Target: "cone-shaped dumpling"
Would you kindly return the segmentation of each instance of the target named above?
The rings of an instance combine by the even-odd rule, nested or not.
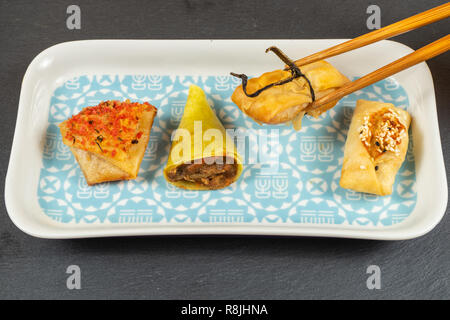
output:
[[[224,188],[236,181],[242,172],[242,160],[238,153],[233,140],[226,132],[222,124],[208,104],[205,94],[199,86],[191,85],[183,116],[177,129],[172,138],[173,142],[171,148],[167,165],[164,171],[164,175],[168,182],[178,187],[191,190],[211,190]]]

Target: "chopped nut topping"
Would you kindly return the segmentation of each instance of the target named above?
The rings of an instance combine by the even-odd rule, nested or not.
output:
[[[397,155],[400,153],[399,146],[401,144],[402,138],[406,131],[406,127],[401,123],[399,114],[394,110],[386,108],[369,116],[364,117],[364,123],[359,129],[361,142],[362,141],[372,158],[375,159],[379,156],[387,151],[393,152]]]

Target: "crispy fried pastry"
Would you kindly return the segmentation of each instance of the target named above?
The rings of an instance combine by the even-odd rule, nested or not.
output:
[[[116,101],[101,102],[98,106],[84,108],[80,113],[61,123],[60,128],[64,143],[69,146],[80,166],[89,185],[110,181],[136,179],[138,171],[148,143],[150,132],[157,109],[148,103],[133,103],[128,100],[124,102]]]

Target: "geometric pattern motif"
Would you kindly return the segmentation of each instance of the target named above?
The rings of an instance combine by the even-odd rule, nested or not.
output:
[[[407,157],[397,176],[392,195],[382,197],[345,190],[339,187],[339,181],[346,135],[357,99],[375,100],[394,103],[398,107],[406,109],[408,105],[408,98],[404,89],[391,77],[343,98],[338,105],[317,119],[304,117],[302,131],[296,132],[292,127],[280,126],[261,126],[246,116],[232,103],[230,96],[240,80],[230,76],[167,76],[137,75],[129,76],[103,75],[99,76],[81,76],[66,82],[53,93],[49,110],[48,125],[43,145],[42,164],[37,192],[40,206],[46,215],[62,223],[126,224],[131,223],[239,223],[265,224],[270,223],[293,224],[311,223],[356,226],[384,227],[402,222],[413,211],[417,199],[414,158],[411,132]],[[86,106],[92,106],[110,99],[149,102],[159,109],[153,125],[149,143],[136,180],[107,183],[89,187],[69,148],[63,144],[57,125]],[[247,159],[242,175],[238,182],[223,190],[211,191],[190,191],[179,189],[167,183],[162,174],[168,155],[171,133],[178,127],[191,83],[204,88],[210,104],[226,128],[250,130],[241,156]],[[247,164],[252,155],[266,155],[267,163]],[[262,139],[268,142],[269,150],[260,150],[257,142]]]

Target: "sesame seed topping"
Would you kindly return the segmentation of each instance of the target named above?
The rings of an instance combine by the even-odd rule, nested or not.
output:
[[[360,139],[370,154],[372,158],[376,158],[387,151],[391,151],[397,155],[400,153],[399,146],[402,140],[402,136],[407,132],[405,126],[401,123],[399,115],[396,111],[389,108],[386,108],[369,116],[365,116],[363,125],[359,129],[360,135]]]

